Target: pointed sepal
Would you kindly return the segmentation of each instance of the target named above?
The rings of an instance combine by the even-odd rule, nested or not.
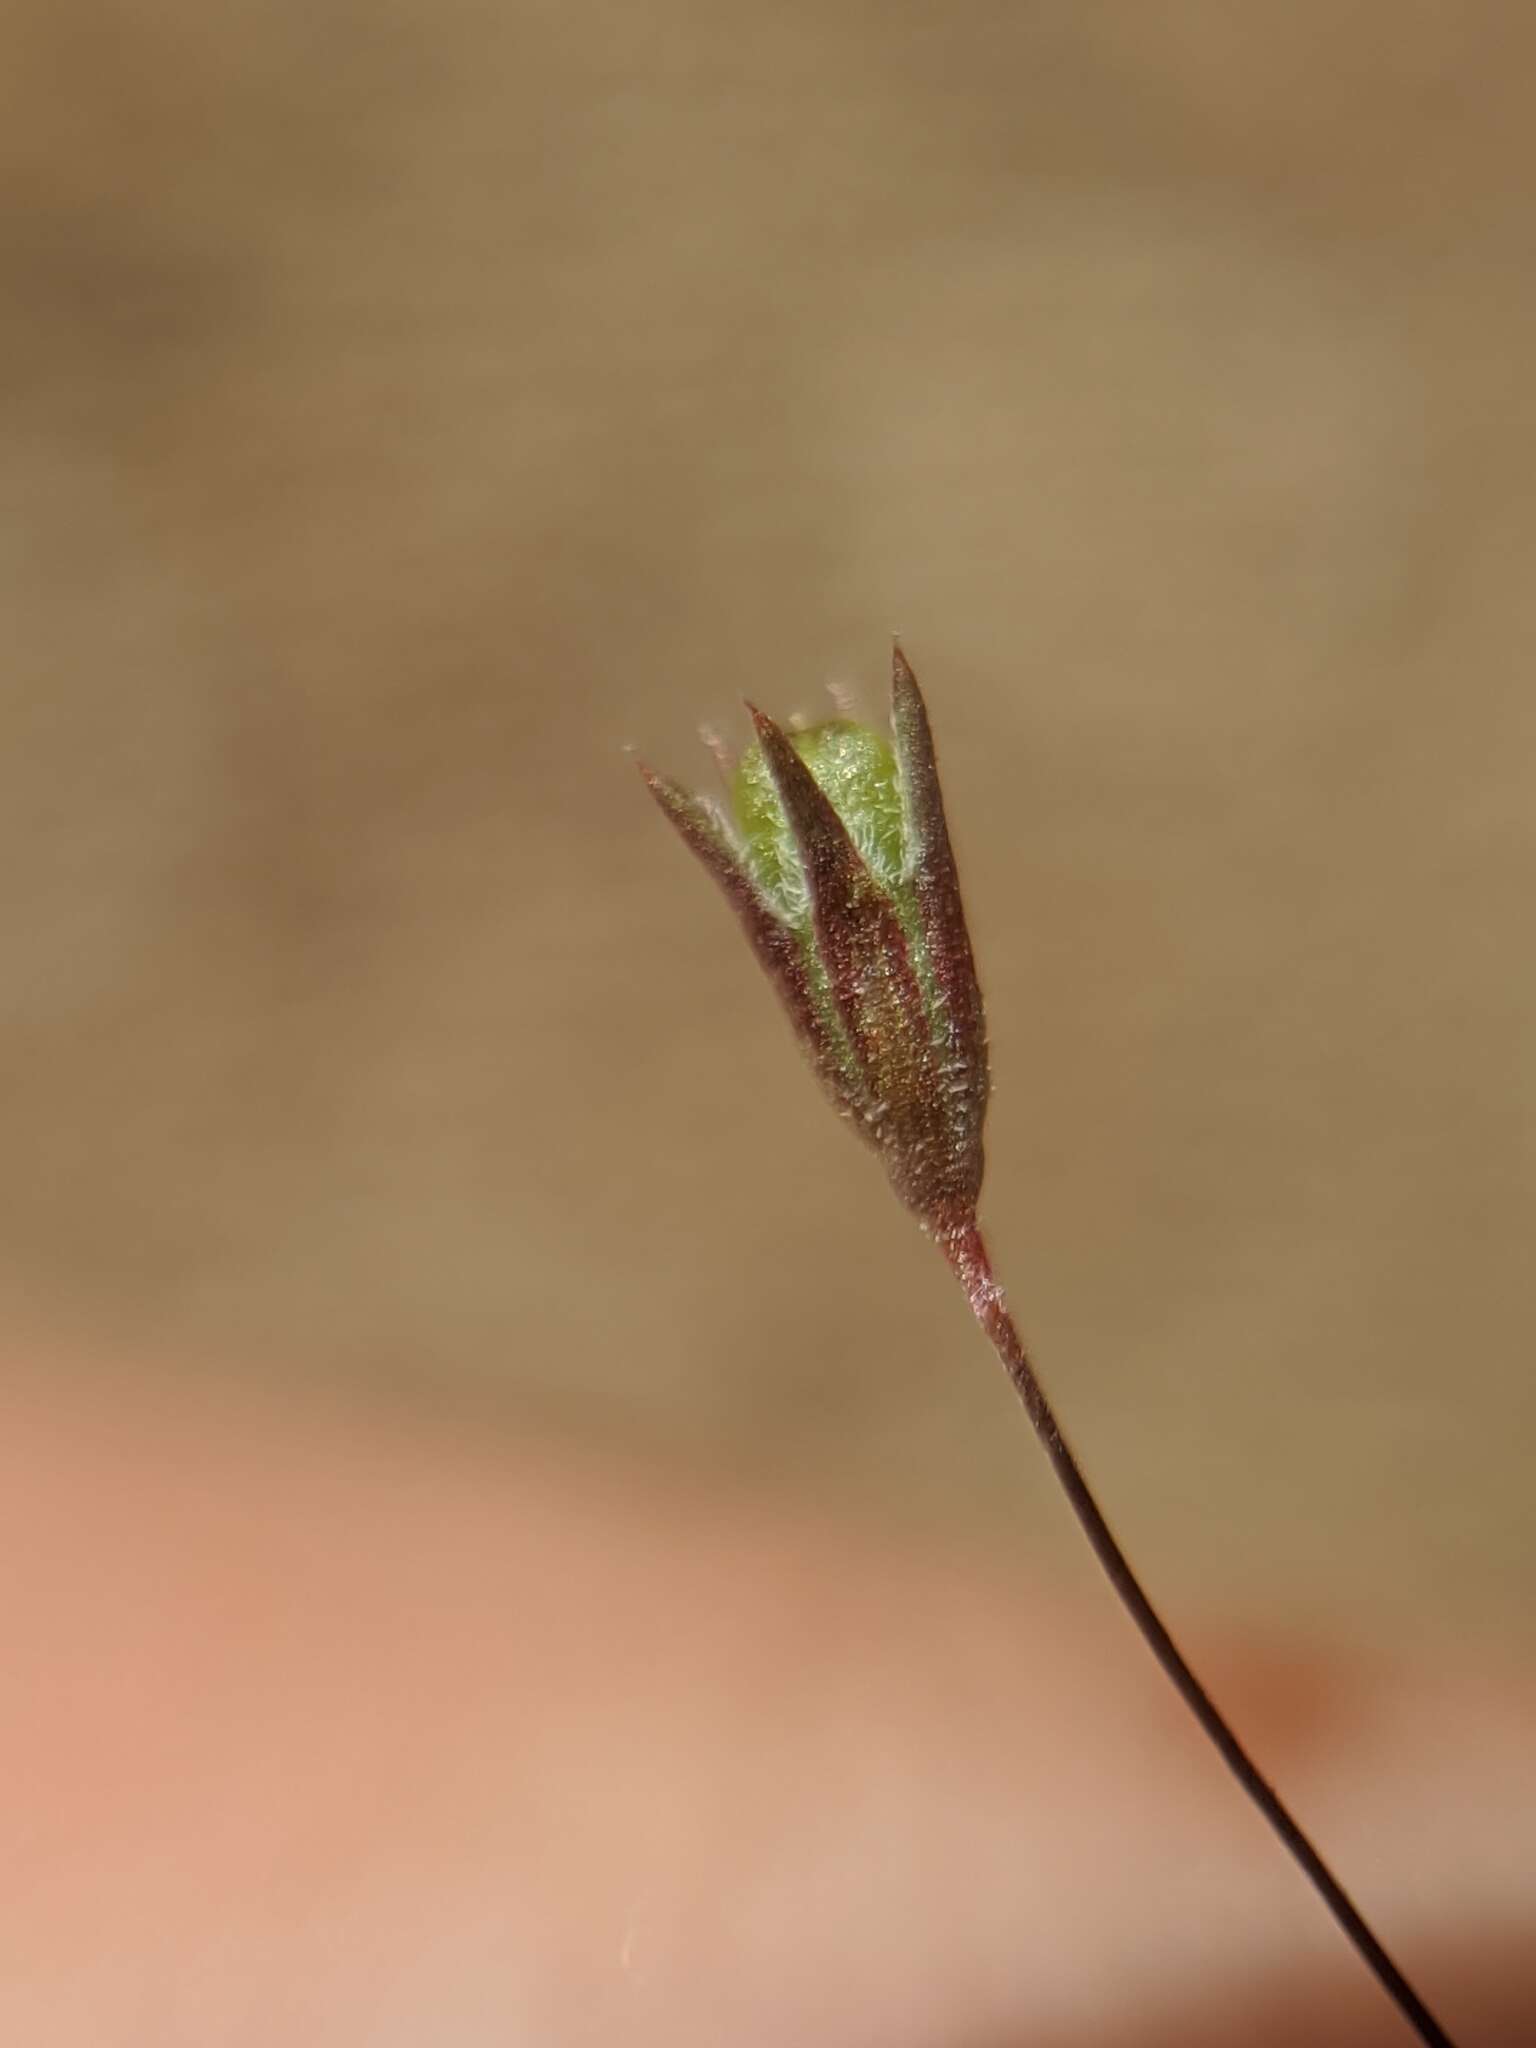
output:
[[[732,773],[732,817],[663,777],[642,769],[656,801],[726,895],[775,986],[831,1099],[881,1154],[895,1190],[932,1233],[947,1237],[974,1215],[983,1168],[982,1125],[988,1090],[984,1016],[939,789],[931,733],[916,680],[898,648],[893,674],[893,742],[846,716],[786,730],[749,705],[757,738]]]
[[[908,871],[933,981],[945,1087],[957,1118],[957,1142],[975,1148],[977,1188],[980,1184],[982,1129],[990,1087],[985,1015],[944,808],[929,718],[914,672],[898,643],[893,647],[891,721],[906,814]]]
[[[755,883],[717,807],[641,762],[637,764],[648,789],[685,844],[713,877],[739,921],[758,960],[778,992],[796,1034],[839,1113],[864,1125],[867,1104],[846,1048],[815,994],[805,939],[774,912]]]
[[[810,900],[816,955],[849,1041],[864,1088],[871,1134],[904,1201],[923,1214],[948,1197],[946,1166],[950,1151],[941,1068],[921,984],[895,904],[863,861],[843,820],[789,738],[768,716],[752,708],[753,725],[799,850]]]

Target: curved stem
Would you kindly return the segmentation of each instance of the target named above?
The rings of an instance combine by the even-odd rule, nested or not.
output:
[[[1455,2046],[1392,1960],[1346,1892],[1248,1754],[1184,1658],[1144,1591],[1109,1527],[1057,1423],[993,1273],[981,1232],[972,1217],[939,1237],[940,1245],[966,1293],[973,1312],[1000,1358],[1096,1556],[1157,1661],[1241,1785],[1308,1878],[1351,1943],[1418,2036],[1432,2048]]]

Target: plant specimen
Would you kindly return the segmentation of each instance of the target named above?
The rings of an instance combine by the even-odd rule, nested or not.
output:
[[[641,766],[660,808],[724,892],[782,1001],[809,1061],[835,1108],[879,1155],[895,1192],[942,1251],[1010,1378],[1097,1559],[1162,1669],[1371,1971],[1424,2043],[1451,2048],[1450,2039],[1404,1976],[1195,1676],[1143,1589],[1098,1506],[1033,1368],[993,1270],[977,1218],[989,1076],[984,1013],[944,811],[926,707],[900,647],[893,656],[890,737],[843,717],[789,732],[749,705],[757,739],[731,770],[731,810]]]

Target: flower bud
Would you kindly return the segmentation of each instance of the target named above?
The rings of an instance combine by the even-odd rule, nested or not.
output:
[[[944,814],[925,707],[913,673],[897,648],[893,666],[891,739],[842,717],[790,733],[753,708],[756,739],[734,769],[731,813],[644,768],[656,800],[726,894],[791,1017],[797,1034],[834,1105],[880,1153],[899,1197],[937,1234],[950,1232],[974,1214],[983,1168],[982,1128],[988,1090],[984,1016]]]

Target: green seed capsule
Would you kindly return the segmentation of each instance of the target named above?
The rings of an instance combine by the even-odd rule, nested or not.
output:
[[[879,733],[840,718],[788,734],[790,742],[834,807],[870,873],[890,888],[902,880],[905,857],[904,815],[897,766],[892,747]],[[733,802],[749,869],[766,896],[789,922],[801,928],[810,924],[810,901],[798,848],[761,746],[755,743],[743,754],[733,778]]]

